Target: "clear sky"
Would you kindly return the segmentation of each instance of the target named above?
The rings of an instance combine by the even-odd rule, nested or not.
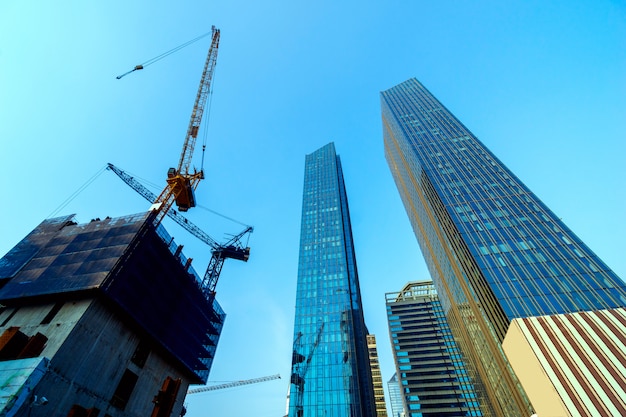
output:
[[[204,167],[207,178],[197,190],[199,204],[255,227],[250,262],[226,261],[218,288],[218,299],[228,314],[210,380],[233,381],[280,373],[283,380],[188,396],[188,416],[283,416],[290,371],[304,156],[333,140],[342,160],[351,213],[366,322],[378,339],[384,381],[394,373],[385,314],[384,293],[399,290],[407,281],[429,278],[421,254],[383,156],[379,92],[415,76],[476,135],[621,277],[626,277],[624,249],[626,198],[626,3],[620,0],[504,1],[264,1],[81,1],[33,2],[6,0],[0,2],[0,162],[4,187],[0,208],[0,256],[49,215],[77,213],[79,221],[142,212],[149,205],[113,174],[105,171],[63,208],[62,204],[109,162],[163,187],[167,168],[177,165],[208,44],[209,37],[139,72],[117,81],[117,75],[217,26],[222,34],[215,78]],[[243,228],[199,207],[190,211],[188,217],[218,240]],[[201,274],[207,266],[210,251],[175,225],[165,224]]]

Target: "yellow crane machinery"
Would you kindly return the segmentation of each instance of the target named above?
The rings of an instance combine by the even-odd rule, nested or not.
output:
[[[193,154],[205,106],[211,87],[211,83],[216,65],[220,36],[220,30],[212,26],[212,39],[203,70],[182,150],[177,168],[170,168],[167,173],[167,185],[154,202],[154,206],[158,213],[154,223],[159,225],[175,201],[179,211],[184,212],[196,205],[195,191],[199,183],[204,177],[203,169],[190,171]]]
[[[175,201],[179,211],[185,212],[190,208],[196,206],[194,193],[199,183],[204,177],[203,169],[190,171],[194,151],[207,99],[210,93],[213,76],[216,64],[220,37],[220,30],[212,26],[212,39],[205,62],[182,150],[177,168],[170,168],[167,173],[166,186],[158,197],[125,172],[112,164],[108,164],[107,168],[115,173],[132,188],[145,198],[153,203],[151,209],[158,211],[153,222],[158,226],[167,215],[212,248],[212,256],[201,284],[202,290],[208,295],[215,296],[215,289],[225,259],[236,259],[247,263],[249,256],[250,248],[243,244],[243,238],[254,230],[251,226],[247,226],[245,230],[231,238],[228,242],[220,244],[186,219],[171,207]],[[151,63],[180,49],[207,35],[203,35],[150,61]],[[130,71],[117,77],[119,79],[132,72],[141,69],[148,64],[144,63]]]
[[[201,283],[202,290],[208,295],[214,295],[221,271],[225,259],[234,259],[247,262],[250,254],[250,249],[247,245],[243,243],[244,238],[254,231],[252,226],[248,226],[240,233],[234,236],[228,241],[224,243],[219,243],[208,235],[197,226],[183,216],[174,209],[171,209],[166,212],[167,216],[200,240],[211,247],[212,256],[210,260],[204,277]],[[148,201],[155,201],[156,196],[132,176],[120,168],[110,163],[109,162],[107,169],[112,171],[129,186]]]

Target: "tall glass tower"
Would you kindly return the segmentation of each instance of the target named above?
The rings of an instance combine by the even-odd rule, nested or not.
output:
[[[388,391],[390,399],[390,403],[392,415],[392,417],[406,417],[406,413],[404,412],[403,397],[400,387],[400,382],[397,377],[397,373],[395,373],[387,383],[388,385]]]
[[[454,335],[464,355],[485,415],[526,416],[532,414],[532,407],[502,352],[501,344],[511,320],[515,318],[626,306],[626,289],[623,282],[453,115],[417,79],[411,79],[381,93],[383,132],[386,157]]]
[[[367,330],[364,321],[347,198],[340,159],[336,154],[334,144],[331,143],[306,156],[297,289],[289,409],[289,417],[313,417],[322,416],[345,417],[375,417],[374,396],[366,336]]]

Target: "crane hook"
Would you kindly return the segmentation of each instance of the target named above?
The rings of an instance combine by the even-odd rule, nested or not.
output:
[[[129,74],[133,72],[138,70],[142,70],[144,68],[143,65],[136,65],[133,69],[123,74],[116,77],[116,79],[120,79]]]
[[[211,31],[197,37],[178,46],[141,64],[138,65],[133,69],[123,74],[116,77],[118,80],[131,73],[138,70],[144,69],[144,67],[152,64],[176,52],[209,35],[213,33],[214,26]]]

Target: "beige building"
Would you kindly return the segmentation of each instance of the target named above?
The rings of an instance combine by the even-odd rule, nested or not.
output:
[[[626,416],[626,308],[516,319],[512,321],[502,346],[511,364],[539,417],[584,416]]]
[[[376,415],[378,417],[387,417],[387,412],[381,373],[380,368],[377,351],[376,338],[374,334],[368,334],[367,339],[368,351],[373,383],[375,401]]]

